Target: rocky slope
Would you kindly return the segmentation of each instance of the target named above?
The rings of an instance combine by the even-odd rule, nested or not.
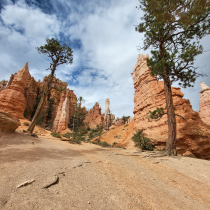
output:
[[[134,100],[135,107],[133,112],[135,116],[134,115],[135,128],[143,130],[146,134],[152,141],[155,146],[160,149],[164,149],[168,136],[168,131],[167,116],[165,115],[158,121],[154,121],[148,122],[147,115],[150,109],[152,111],[159,107],[163,107],[166,113],[166,107],[163,82],[161,81],[157,82],[157,81],[146,82],[155,78],[150,75],[150,71],[147,65],[147,61],[148,55],[139,55],[135,66],[133,72],[133,78],[135,91]],[[181,118],[183,117],[176,116],[177,126],[177,152],[182,154],[193,155],[197,157],[203,158],[210,159],[210,127],[203,123],[197,112],[193,111],[189,100],[183,99],[183,94],[180,90],[180,88],[176,88],[172,87],[172,92],[174,105],[176,114],[183,116],[185,119]]]

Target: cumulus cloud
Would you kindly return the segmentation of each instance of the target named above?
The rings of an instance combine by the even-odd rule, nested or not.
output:
[[[56,77],[68,83],[70,89],[74,90],[77,96],[82,96],[85,100],[85,105],[89,110],[97,101],[101,105],[103,112],[105,108],[105,99],[110,98],[110,106],[112,113],[119,117],[123,115],[132,115],[134,104],[133,100],[134,94],[134,88],[131,74],[135,65],[137,59],[138,53],[146,54],[151,52],[145,51],[138,52],[136,47],[143,44],[143,34],[136,33],[134,26],[138,24],[142,15],[141,11],[134,8],[139,4],[138,0],[134,1],[120,0],[110,0],[104,1],[92,0],[88,1],[84,0],[79,1],[49,0],[48,4],[34,0],[30,5],[26,4],[24,0],[19,0],[14,4],[8,1],[4,6],[1,12],[0,33],[0,68],[1,70],[0,79],[9,79],[10,74],[16,72],[24,66],[25,62],[29,61],[30,74],[41,81],[44,76],[50,73],[44,70],[48,68],[50,61],[43,55],[38,54],[35,48],[45,44],[45,39],[54,37],[62,42],[66,41],[73,50],[73,65],[60,65],[56,71]],[[210,86],[208,78],[199,78],[196,82],[195,87],[182,90],[185,94],[185,98],[190,99],[194,109],[198,111],[199,103],[199,93],[200,89],[199,85],[201,80]],[[199,57],[195,64],[201,64],[206,66],[202,70],[207,73],[210,62],[209,57],[209,51]],[[201,41],[207,51],[210,47],[207,37]]]

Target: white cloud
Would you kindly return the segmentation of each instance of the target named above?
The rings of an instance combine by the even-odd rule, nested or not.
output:
[[[131,75],[137,59],[138,53],[136,46],[143,44],[143,34],[135,33],[135,27],[140,21],[141,11],[134,8],[139,4],[138,0],[134,1],[120,0],[102,1],[94,0],[78,2],[74,1],[56,0],[52,2],[58,16],[45,14],[37,7],[29,7],[22,0],[14,4],[10,4],[6,5],[0,14],[4,24],[0,23],[0,68],[1,70],[0,79],[9,79],[11,73],[16,72],[24,66],[25,62],[29,61],[29,69],[31,74],[36,80],[41,79],[50,72],[44,70],[48,68],[50,61],[43,55],[38,54],[35,48],[45,44],[46,37],[58,37],[61,31],[71,42],[75,43],[75,40],[80,40],[82,45],[81,48],[73,49],[73,65],[60,65],[56,71],[56,76],[63,81],[68,82],[70,89],[74,90],[77,96],[81,96],[86,100],[85,105],[89,110],[97,101],[102,107],[103,112],[105,108],[105,100],[109,97],[111,111],[118,117],[125,115],[132,115],[134,104],[133,100],[134,94],[134,89]],[[199,99],[199,88],[200,79],[198,79],[194,88],[188,88],[184,90],[185,98],[190,98],[193,105],[194,109],[198,109]],[[209,57],[209,53],[200,56],[198,63],[207,64],[203,71],[207,72],[210,62]],[[59,3],[64,5],[66,17],[61,21],[62,11],[60,10]],[[207,50],[210,46],[207,37],[203,42]],[[201,79],[209,85],[209,79]],[[144,52],[142,50],[140,54],[147,54],[149,51]],[[197,97],[193,97],[195,92]]]

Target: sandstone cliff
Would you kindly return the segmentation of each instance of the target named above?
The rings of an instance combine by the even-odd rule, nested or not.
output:
[[[209,125],[210,125],[210,88],[203,82],[201,82],[200,86],[202,90],[200,92],[200,99],[199,99],[200,101],[199,114],[203,122]]]
[[[19,119],[24,118],[23,115],[25,108],[25,104],[24,89],[26,85],[29,75],[28,67],[28,63],[26,63],[24,67],[15,75],[10,85],[10,82],[6,89],[1,91],[0,94],[0,111],[8,113],[11,113],[14,117],[21,118]]]
[[[146,134],[152,141],[156,148],[164,149],[168,136],[168,131],[167,116],[165,115],[158,121],[154,121],[148,122],[147,117],[149,110],[153,111],[158,107],[163,107],[166,113],[166,107],[163,82],[162,81],[156,82],[158,81],[146,82],[155,78],[150,75],[150,71],[147,65],[147,61],[148,55],[139,55],[135,66],[133,72],[133,78],[135,91],[134,100],[134,115],[135,128],[143,130]],[[204,124],[200,118],[198,113],[193,111],[189,100],[183,99],[183,94],[180,90],[180,88],[176,88],[172,87],[172,92],[174,105],[176,114],[183,116],[186,119],[176,116],[177,126],[177,152],[183,154],[192,154],[196,156],[201,158],[210,159],[210,127]]]

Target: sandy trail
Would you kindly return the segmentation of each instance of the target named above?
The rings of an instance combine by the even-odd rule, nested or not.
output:
[[[71,209],[85,210],[90,209],[97,210],[102,209],[106,210],[127,209],[157,209],[161,210],[166,209],[189,209],[194,210],[210,209],[210,161],[184,157],[179,157],[172,158],[166,157],[152,158],[146,157],[148,153],[140,153],[134,150],[130,150],[113,148],[104,148],[88,143],[84,143],[81,145],[73,145],[51,137],[46,136],[35,138],[19,133],[13,134],[1,134],[0,141],[0,209],[28,210],[33,209],[47,210],[58,209],[66,210]],[[41,188],[54,180],[56,173],[59,177],[59,182],[47,189]],[[16,188],[19,184],[32,179],[36,180],[31,184],[20,188]]]

